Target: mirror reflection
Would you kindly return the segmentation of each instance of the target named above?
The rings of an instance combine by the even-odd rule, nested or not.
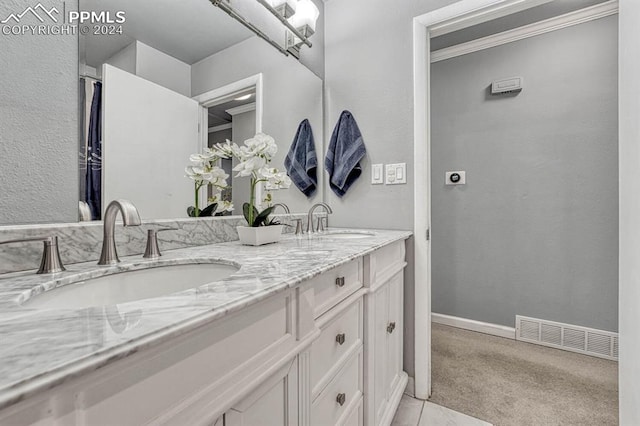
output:
[[[191,98],[205,88],[210,91],[240,80],[246,67],[241,65],[257,52],[266,60],[254,67],[256,75],[272,70],[268,83],[282,92],[292,93],[298,89],[288,75],[287,68],[296,68],[298,74],[315,83],[317,94],[294,101],[291,106],[296,109],[311,101],[314,117],[300,116],[299,121],[315,117],[317,133],[321,131],[321,81],[301,64],[283,57],[219,10],[206,2],[193,0],[179,4],[169,1],[142,1],[133,3],[122,0],[81,0],[81,10],[106,9],[113,15],[122,10],[127,11],[121,32],[104,35],[91,34],[81,37],[80,50],[82,129],[80,149],[80,219],[100,219],[105,200],[124,198],[134,201],[144,219],[193,216],[197,197],[199,214],[241,214],[237,208],[232,211],[212,211],[206,207],[223,199],[241,207],[248,197],[249,189],[246,179],[233,179],[233,162],[223,159],[221,166],[230,176],[230,188],[218,196],[210,185],[194,197],[193,182],[185,177],[184,169],[191,154],[201,152],[203,148],[228,139],[240,144],[260,131],[273,131],[261,128],[263,110],[257,111],[255,87],[242,88],[219,99]],[[283,169],[282,161],[298,124],[292,121],[287,127],[275,129],[285,138],[275,136],[281,152],[273,166]],[[217,75],[221,69],[235,68],[237,73],[220,80],[198,73],[208,63],[216,63],[210,72]],[[282,121],[276,114],[287,115],[287,108],[267,112],[274,124]],[[290,202],[295,195],[273,194],[273,201]],[[176,22],[190,22],[196,30],[184,31]],[[275,99],[257,100],[275,106]],[[306,208],[305,199],[299,197],[302,210]],[[282,94],[275,90],[269,93],[275,98]]]
[[[206,0],[136,0],[78,0],[78,10],[124,16],[126,20],[99,33],[91,31],[63,37],[14,37],[15,49],[40,51],[39,60],[57,71],[56,80],[36,87],[33,75],[25,71],[7,73],[7,84],[16,88],[15,113],[27,118],[45,108],[52,114],[37,131],[56,141],[52,151],[40,142],[35,151],[44,151],[40,157],[19,141],[37,139],[29,126],[2,126],[13,165],[33,162],[35,158],[46,157],[50,165],[50,173],[40,175],[23,185],[16,185],[19,173],[5,166],[0,173],[4,195],[0,211],[0,225],[100,219],[108,201],[120,198],[130,199],[138,208],[143,219],[188,218],[188,208],[194,205],[193,182],[184,175],[190,156],[225,138],[239,144],[259,131],[273,136],[279,147],[271,165],[283,171],[284,159],[300,122],[307,118],[312,125],[318,153],[322,153],[322,80],[291,55],[287,57]],[[294,189],[273,191],[273,202],[287,203],[293,211],[306,211],[313,202],[321,201],[321,187],[310,199]],[[234,178],[230,172],[232,187],[221,195],[238,206],[249,191],[246,180]],[[200,196],[200,207],[205,208],[212,193],[205,187]],[[75,56],[77,60],[75,67],[66,67],[60,62]],[[220,165],[229,173],[234,166],[231,161]],[[29,103],[34,91],[38,91],[38,102]],[[24,206],[19,215],[12,206]],[[248,79],[253,83],[243,86],[237,84]],[[242,214],[237,210],[221,214]],[[71,173],[79,177],[70,182]]]

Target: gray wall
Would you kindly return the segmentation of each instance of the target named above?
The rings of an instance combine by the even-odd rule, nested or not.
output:
[[[190,97],[191,93],[191,66],[179,60],[141,42],[137,40],[136,45],[136,74],[141,77],[177,92],[185,96]]]
[[[325,184],[325,199],[335,210],[330,219],[331,225],[396,229],[413,229],[413,81],[413,17],[429,12],[455,2],[455,0],[415,0],[390,3],[380,0],[333,0],[325,3],[325,94],[326,100],[325,133],[328,140],[341,111],[346,108],[354,114],[364,138],[368,153],[362,177],[340,201]],[[411,242],[407,254],[410,263],[406,271],[405,288],[405,332],[404,369],[413,376],[414,351],[413,343],[414,305],[413,250]],[[407,162],[408,185],[370,185],[370,164]]]
[[[78,220],[78,102],[77,98],[78,88],[77,68],[78,52],[78,37],[73,35],[0,35],[0,67],[2,74],[0,81],[0,180],[0,225],[45,222],[73,222]],[[32,3],[19,0],[10,0],[0,3],[0,16],[3,20],[11,13],[20,13]],[[41,23],[34,17],[26,16],[21,23],[35,25]],[[46,7],[60,7],[60,1],[46,0],[41,3]],[[68,8],[77,7],[77,1],[66,2]]]
[[[640,335],[637,330],[640,319],[640,310],[637,305],[640,300],[640,241],[640,179],[640,168],[637,163],[640,156],[640,119],[640,78],[640,43],[640,2],[633,0],[621,0],[619,6],[619,25],[620,83],[622,88],[619,100],[620,126],[619,153],[620,175],[620,275],[619,296],[620,340],[619,379],[620,425],[633,425],[640,424],[640,387],[637,382],[640,375]]]
[[[233,137],[232,132],[232,128],[222,130],[210,133],[209,132],[208,139],[208,146],[210,147],[218,143],[224,143],[227,139],[232,141]]]
[[[436,63],[432,67],[432,308],[434,312],[514,327],[516,314],[613,331],[617,331],[618,259],[617,44],[617,15]],[[524,77],[524,90],[516,96],[490,96],[486,90],[492,80],[516,75]],[[444,186],[445,170],[466,170],[467,186]]]

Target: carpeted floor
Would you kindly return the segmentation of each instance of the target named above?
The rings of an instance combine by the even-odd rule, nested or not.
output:
[[[618,399],[617,362],[597,358],[441,325],[432,324],[432,396],[429,401],[500,426],[603,425],[618,425]]]

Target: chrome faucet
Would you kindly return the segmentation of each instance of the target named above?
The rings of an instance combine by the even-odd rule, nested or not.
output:
[[[40,266],[36,274],[45,274],[61,272],[65,270],[61,260],[58,248],[58,236],[49,236],[47,237],[37,237],[21,239],[9,240],[0,242],[0,245],[26,242],[41,241],[44,243],[44,248]]]
[[[101,256],[98,265],[112,265],[120,262],[117,253],[115,241],[115,223],[118,212],[121,212],[124,226],[141,226],[141,221],[137,209],[129,200],[119,199],[111,202],[106,208],[104,216],[104,235]]]
[[[314,204],[310,209],[308,214],[307,233],[311,233],[315,232],[314,226],[313,223],[313,214],[316,208],[319,207],[323,207],[327,213],[328,214],[332,214],[333,212],[330,206],[325,203],[321,202],[321,203]],[[328,218],[327,220],[327,228],[328,226]]]
[[[277,203],[272,206],[273,208],[272,212],[276,210],[277,207],[282,207],[282,208],[285,212],[285,214],[291,214],[289,207],[286,204],[282,203]]]

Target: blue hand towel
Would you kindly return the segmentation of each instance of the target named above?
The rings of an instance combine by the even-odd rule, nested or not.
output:
[[[289,151],[285,159],[285,167],[290,178],[299,190],[309,197],[315,192],[317,185],[317,160],[313,135],[310,122],[306,119],[300,123]]]
[[[345,110],[341,114],[332,135],[325,160],[325,168],[329,174],[330,178],[330,186],[334,193],[340,197],[344,196],[351,185],[358,179],[362,172],[359,162],[365,156],[366,152],[361,133],[354,118],[350,112]]]

